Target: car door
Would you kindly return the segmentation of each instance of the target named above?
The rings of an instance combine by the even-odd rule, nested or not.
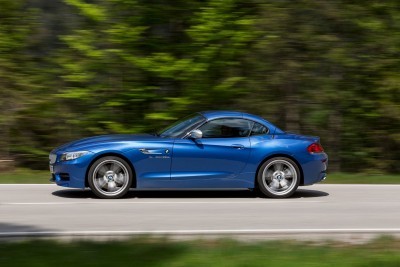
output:
[[[253,125],[252,121],[239,118],[226,118],[222,119],[217,119],[207,122],[198,129],[203,132],[203,137],[198,139],[177,139],[174,144],[172,157],[171,170],[171,180],[197,180],[235,178],[244,168],[247,163],[250,153],[250,145],[249,134]]]

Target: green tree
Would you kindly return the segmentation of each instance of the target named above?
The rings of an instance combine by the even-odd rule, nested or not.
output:
[[[316,2],[304,1],[280,1],[260,5],[256,29],[263,33],[252,45],[247,62],[249,71],[249,86],[255,89],[242,100],[242,105],[248,104],[249,108],[272,119],[284,129],[320,135],[330,157],[330,171],[346,170],[355,171],[371,169],[380,170],[384,169],[388,170],[393,169],[393,159],[398,158],[397,148],[385,153],[387,142],[398,148],[395,132],[399,132],[398,102],[394,96],[396,89],[393,82],[398,75],[387,71],[388,67],[395,69],[398,60],[394,47],[398,46],[399,38],[390,33],[398,31],[398,25],[394,18],[399,14],[393,3],[379,4],[369,2],[362,5],[344,1],[320,1]],[[382,123],[388,115],[381,107],[390,108],[390,122]],[[379,89],[389,78],[391,89]],[[391,133],[383,143],[380,137],[385,133]],[[380,130],[376,131],[376,125],[380,125]],[[385,105],[382,99],[388,101]]]
[[[34,23],[32,23],[33,16],[33,12],[26,7],[27,2],[23,0],[17,0],[13,1],[5,0],[0,0],[0,95],[0,158],[5,157],[10,157],[11,128],[15,120],[16,113],[26,106],[28,97],[29,90],[33,88],[31,81],[29,66],[30,56],[28,52],[29,43],[29,37],[34,28]]]

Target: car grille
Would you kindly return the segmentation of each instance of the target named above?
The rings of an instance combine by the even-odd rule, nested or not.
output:
[[[56,162],[57,156],[56,154],[50,154],[49,156],[49,160],[50,164],[54,164]]]

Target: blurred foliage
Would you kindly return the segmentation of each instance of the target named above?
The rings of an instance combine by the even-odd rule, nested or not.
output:
[[[170,121],[199,110],[220,109],[240,110],[261,115],[285,130],[321,136],[322,143],[330,156],[330,170],[400,173],[400,24],[400,7],[397,1],[300,1],[178,0],[173,2],[154,0],[0,0],[0,158],[15,158],[21,165],[44,168],[48,152],[57,145],[81,137],[100,134],[146,132],[162,127]]]

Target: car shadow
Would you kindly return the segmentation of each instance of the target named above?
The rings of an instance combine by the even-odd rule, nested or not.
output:
[[[306,189],[297,189],[297,190],[293,195],[291,198],[307,198],[324,197],[329,196],[329,193],[322,191],[318,190]]]
[[[130,190],[124,197],[124,199],[128,199],[171,198],[261,198],[259,193],[249,190]],[[65,189],[56,191],[51,194],[58,197],[76,199],[96,199],[97,197],[88,189],[83,190],[79,189]],[[294,199],[301,198],[312,198],[329,196],[330,195],[326,192],[318,190],[304,189],[298,189],[290,198]]]

